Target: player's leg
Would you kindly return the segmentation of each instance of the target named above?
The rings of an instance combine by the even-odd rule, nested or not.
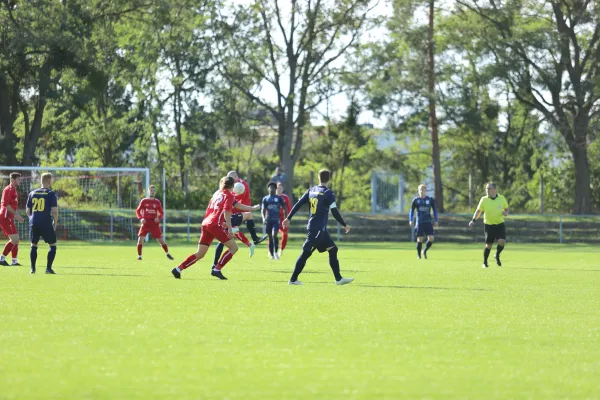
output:
[[[222,255],[224,248],[225,247],[223,243],[219,242],[218,242],[215,249],[215,252],[213,264],[211,270],[215,268],[216,268],[217,265]]]
[[[266,235],[261,238],[258,237],[256,231],[256,227],[254,222],[253,217],[251,212],[246,212],[244,213],[243,214],[243,221],[245,221],[247,229],[248,229],[251,235],[254,244],[258,244],[265,240],[267,237]]]
[[[499,224],[501,225],[498,225],[497,241],[497,245],[495,257],[496,262],[498,266],[502,266],[501,260],[500,259],[500,255],[504,249],[505,245],[505,237],[506,239],[505,230],[505,225],[503,224]]]
[[[137,250],[138,256],[137,260],[142,260],[142,249],[144,240],[148,232],[148,231],[145,226],[145,224],[143,224],[140,228],[138,232]]]
[[[16,232],[12,230],[12,225],[10,220],[2,217],[0,217],[0,227],[5,236],[9,237],[9,241],[6,244],[0,256],[0,265],[9,266],[9,264],[6,260],[6,256],[12,251],[13,243],[9,236]]]
[[[298,279],[308,259],[312,254],[314,250],[313,242],[317,232],[312,232],[308,231],[307,238],[303,246],[301,255],[297,259],[294,270],[288,284],[293,285],[303,285]]]
[[[266,231],[268,238],[268,247],[269,257],[270,259],[274,259],[274,248],[273,227],[273,222],[268,220],[266,223]]]
[[[47,264],[45,273],[48,274],[55,274],[55,273],[52,267],[56,256],[57,250],[57,240],[55,232],[53,228],[49,228],[46,232],[43,232],[42,236],[45,242],[49,244],[49,251],[47,257]]]
[[[279,227],[279,221],[277,220],[272,223],[271,234],[273,241],[273,253],[274,256],[278,261],[279,257],[279,241],[278,237]]]
[[[18,251],[20,240],[19,234],[15,233],[14,235],[9,236],[13,245],[12,250],[11,248],[12,262],[11,266],[20,266],[22,265],[18,263]],[[16,227],[15,225],[14,230],[16,232],[17,232]]]
[[[317,250],[320,252],[327,251],[329,255],[329,263],[335,278],[335,283],[338,285],[344,285],[352,282],[355,278],[343,278],[340,271],[340,267],[338,257],[338,248],[333,240],[327,231],[321,232],[320,237],[316,245]]]
[[[163,249],[166,255],[169,260],[174,260],[174,258],[170,254],[168,248],[168,246],[166,242],[162,236],[162,232],[161,235],[161,236],[155,239],[159,242],[159,243]],[[158,228],[159,230],[161,229],[159,228]]]
[[[280,228],[279,232],[280,232],[282,236],[280,248],[279,252],[279,256],[281,256],[282,253],[285,249],[287,244],[288,236],[288,232],[289,232],[288,228],[283,228],[283,227],[280,220]]]
[[[180,279],[182,271],[190,267],[194,264],[199,260],[203,258],[208,250],[213,239],[213,236],[204,229],[203,229],[196,253],[189,256],[180,264],[175,268],[174,267],[171,271],[175,278]]]
[[[211,275],[218,278],[222,280],[227,280],[227,278],[222,274],[222,270],[225,266],[232,258],[235,254],[237,252],[238,248],[237,244],[234,239],[230,239],[223,243],[228,249],[223,255],[219,261],[216,267],[211,271]]]
[[[422,251],[424,237],[422,236],[417,236],[416,240],[417,240],[416,250],[417,250],[418,259],[421,259],[421,255]]]
[[[491,225],[484,225],[485,239],[485,246],[483,256],[483,263],[482,267],[487,269],[488,265],[488,260],[491,249],[495,240],[495,236],[493,228]]]
[[[38,244],[40,237],[39,231],[36,226],[30,226],[30,239],[31,243],[30,256],[30,260],[31,266],[30,273],[35,275],[36,269],[37,254],[38,248]]]
[[[434,238],[434,236],[433,225],[430,223],[425,226],[425,232],[424,232],[427,236],[427,241],[425,245],[425,250],[424,248],[423,255],[426,260],[427,258],[427,253],[433,244]]]

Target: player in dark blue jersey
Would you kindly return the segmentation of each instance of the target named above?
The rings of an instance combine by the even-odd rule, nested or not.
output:
[[[279,248],[278,234],[280,227],[280,210],[285,209],[285,216],[289,212],[282,197],[276,194],[277,188],[277,184],[274,182],[270,182],[267,186],[269,190],[269,194],[262,199],[262,208],[261,212],[263,216],[263,221],[266,226],[266,230],[269,240],[268,245],[269,257],[272,259],[279,259],[278,246]]]
[[[318,172],[319,178],[319,185],[311,188],[304,194],[292,208],[288,216],[283,222],[283,226],[287,228],[292,218],[299,209],[305,204],[309,204],[309,218],[307,228],[307,238],[303,246],[303,252],[297,260],[294,271],[289,282],[290,285],[302,285],[298,278],[304,267],[308,259],[316,249],[320,252],[328,251],[329,255],[329,262],[335,278],[336,284],[341,285],[352,282],[354,278],[342,278],[340,271],[339,261],[337,258],[338,249],[326,229],[330,209],[335,219],[344,227],[346,233],[350,232],[350,226],[346,224],[338,210],[335,201],[335,194],[327,187],[331,174],[329,170],[324,169]]]
[[[421,259],[421,253],[424,236],[427,235],[427,240],[425,248],[423,252],[423,257],[427,260],[427,252],[433,244],[434,238],[434,228],[438,229],[438,216],[434,199],[426,195],[427,191],[426,185],[422,184],[418,187],[419,196],[413,199],[409,215],[409,224],[412,229],[413,225],[413,220],[415,216],[415,210],[417,210],[416,215],[416,225],[417,247],[418,259]],[[433,210],[433,223],[431,214]]]
[[[52,265],[56,255],[56,246],[57,240],[55,231],[58,221],[57,195],[51,190],[52,176],[50,173],[44,173],[41,178],[41,183],[42,187],[34,190],[29,194],[26,206],[26,212],[29,218],[30,224],[31,252],[30,250],[31,270],[32,275],[36,272],[36,266],[38,243],[41,237],[50,247],[47,258],[46,274],[55,274],[52,268]]]

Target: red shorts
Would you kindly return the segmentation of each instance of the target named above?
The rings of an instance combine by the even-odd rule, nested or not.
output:
[[[14,220],[15,219],[10,219],[2,217],[0,217],[0,226],[5,236],[13,235],[18,233]]]
[[[138,233],[138,237],[142,237],[148,235],[146,234],[151,233],[152,237],[156,239],[160,238],[162,237],[162,233],[161,229],[159,225],[150,224],[146,223],[147,224],[142,224]]]
[[[219,242],[224,243],[231,240],[227,234],[227,227],[215,226],[202,226],[201,237],[200,235],[199,244],[210,246],[210,245],[214,239],[218,240]]]

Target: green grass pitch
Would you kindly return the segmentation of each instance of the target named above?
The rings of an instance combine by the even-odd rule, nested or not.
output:
[[[510,399],[600,398],[600,249],[596,246],[508,245],[503,255],[504,267],[481,268],[482,245],[434,245],[427,260],[417,260],[412,243],[361,244],[341,243],[339,256],[344,276],[357,278],[351,285],[335,286],[326,255],[313,255],[301,277],[304,287],[286,285],[300,248],[296,241],[278,261],[268,260],[263,244],[251,260],[244,247],[223,271],[229,280],[224,282],[208,276],[213,253],[186,271],[179,282],[168,271],[196,249],[193,244],[170,244],[176,262],[168,261],[155,241],[144,248],[144,261],[136,261],[135,245],[60,244],[55,264],[56,276],[44,275],[46,249],[40,246],[38,274],[29,276],[27,244],[22,244],[20,259],[24,267],[0,267],[0,399],[445,399],[449,398]]]

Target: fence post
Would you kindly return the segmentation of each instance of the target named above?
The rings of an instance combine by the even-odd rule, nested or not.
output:
[[[473,207],[473,200],[474,195],[473,190],[472,173],[469,173],[468,183],[469,189],[469,210],[472,211]]]
[[[543,175],[540,175],[540,213],[543,214],[544,212],[544,182]]]
[[[376,173],[375,171],[372,171],[371,188],[371,213],[376,213],[377,190]]]
[[[398,191],[399,201],[399,208],[400,213],[403,213],[405,204],[404,203],[404,186],[405,186],[403,173],[401,172],[399,176],[399,187]]]
[[[187,240],[189,243],[190,239],[190,212],[188,209],[187,214]]]
[[[563,220],[562,215],[560,215],[559,220],[559,243],[562,244],[563,244]]]
[[[112,210],[111,209],[110,216],[110,241],[113,241],[113,234],[114,230],[113,226],[114,220],[114,215]]]

